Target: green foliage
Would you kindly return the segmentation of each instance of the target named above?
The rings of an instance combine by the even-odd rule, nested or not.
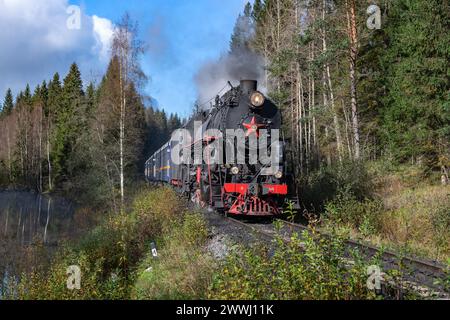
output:
[[[349,7],[354,2],[356,11],[356,98],[355,106],[359,121],[358,126],[361,153],[365,159],[378,159],[386,156],[398,163],[412,163],[424,165],[430,171],[447,168],[450,157],[450,103],[449,86],[450,36],[448,32],[450,13],[448,1],[433,0],[429,1],[416,0],[378,1],[382,14],[382,25],[380,30],[371,30],[366,27],[368,1],[357,0],[352,2],[336,1],[254,1],[253,13],[256,33],[252,40],[252,47],[266,59],[267,85],[270,97],[281,107],[284,120],[284,135],[292,139],[294,157],[302,167],[299,171],[303,174],[338,161],[346,155],[355,156],[355,141],[350,96],[351,75],[349,71],[349,53],[351,44],[348,27]]]
[[[283,209],[283,213],[286,217],[288,221],[294,222],[297,213],[295,209],[294,210],[294,205],[295,203],[291,201],[287,201],[285,204],[285,208]]]
[[[343,258],[345,249],[344,240],[338,233],[329,238],[319,238],[313,230],[303,232],[302,237],[295,233],[287,244],[279,234],[270,250],[266,248],[240,249],[229,257],[221,268],[222,272],[216,275],[209,298],[216,299],[302,299],[306,300],[315,299],[367,299],[375,297],[374,293],[369,291],[366,285],[367,277],[366,273],[367,267],[356,253],[352,256],[354,263],[350,264]]]
[[[146,157],[168,140],[170,129],[181,126],[181,121],[176,115],[171,115],[168,121],[164,114],[163,122],[155,118],[163,113],[157,110],[151,119],[146,119],[144,101],[139,91],[144,76],[139,67],[137,57],[141,51],[138,47],[140,42],[136,39],[132,43],[134,53],[130,61],[129,73],[126,83],[120,81],[119,61],[113,54],[109,68],[99,88],[89,83],[84,94],[81,75],[76,63],[72,64],[62,84],[59,73],[55,73],[48,85],[45,81],[36,87],[33,96],[29,86],[18,94],[15,105],[9,90],[5,102],[7,106],[0,119],[0,139],[7,142],[6,148],[0,148],[0,161],[8,170],[8,184],[22,184],[27,187],[36,189],[41,192],[49,191],[60,192],[73,199],[81,202],[88,201],[96,206],[108,205],[116,211],[119,195],[120,175],[123,171],[126,187],[132,188],[135,181],[141,178]],[[121,154],[118,141],[120,128],[124,128],[123,149]],[[124,100],[126,104],[123,124],[121,120],[120,107]],[[153,139],[158,133],[162,133],[159,139]],[[134,38],[137,28],[132,28]],[[151,149],[143,148],[152,143]],[[152,127],[153,131],[147,131],[147,127]],[[13,112],[5,111],[12,108]]]
[[[11,112],[13,108],[13,98],[12,94],[11,89],[8,89],[6,93],[4,101],[1,112],[2,112],[2,115],[9,115]]]
[[[450,250],[450,197],[448,197],[447,201],[439,204],[436,210],[433,210],[430,218],[432,227],[433,236],[433,240],[434,244],[438,250],[445,252]],[[438,257],[440,252],[437,253]]]
[[[384,115],[383,119],[384,139],[393,155],[401,161],[423,157],[429,167],[433,168],[437,163],[438,155],[448,154],[450,135],[450,115],[448,111],[449,99],[448,89],[450,84],[448,75],[450,56],[450,36],[448,32],[448,22],[450,18],[450,11],[448,2],[437,1],[401,0],[392,3],[386,28],[389,46],[381,58],[387,93],[384,97]]]
[[[350,231],[353,237],[362,238],[376,245],[384,244],[395,251],[406,248],[409,254],[416,255],[430,259],[444,261],[449,257],[450,230],[449,225],[450,199],[448,195],[449,186],[430,185],[428,181],[424,181],[422,170],[416,166],[385,166],[383,162],[370,164],[370,173],[376,175],[373,197],[368,199],[359,199],[349,193],[341,193],[325,204],[325,212],[321,215],[323,228],[328,229],[338,227]]]
[[[151,106],[145,109],[145,115],[146,127],[144,137],[151,137],[151,139],[145,139],[144,150],[144,154],[148,155],[152,154],[161,147],[164,143],[168,141],[172,132],[177,129],[181,128],[182,122],[178,115],[174,114],[170,114],[168,119],[165,110],[157,110]]]
[[[332,224],[349,225],[354,227],[359,230],[362,235],[366,237],[373,234],[381,228],[379,226],[381,213],[383,212],[383,205],[381,201],[377,200],[369,200],[359,201],[352,196],[341,194],[326,205],[325,212],[323,219]]]
[[[181,226],[179,230],[174,233],[174,238],[185,240],[187,244],[193,246],[198,244],[193,236],[198,235],[206,238],[205,233],[200,232],[198,219],[189,216],[184,223],[182,222],[181,203],[172,189],[163,188],[156,190],[143,190],[134,203],[132,211],[126,214],[110,215],[97,227],[82,238],[78,243],[68,244],[61,249],[53,260],[49,269],[35,268],[32,273],[22,275],[18,283],[11,282],[8,292],[16,294],[5,298],[26,299],[125,299],[129,297],[135,280],[139,262],[149,252],[150,242],[165,235],[169,239],[169,235],[164,233],[172,232],[169,226],[171,222]],[[67,279],[66,270],[70,265],[79,265],[82,273],[81,290],[68,290],[66,286]],[[193,233],[193,228],[198,233]]]
[[[216,270],[214,261],[205,251],[204,245],[208,237],[208,231],[204,220],[200,214],[186,214],[183,220],[179,221],[171,226],[171,232],[161,239],[157,259],[150,254],[142,261],[138,273],[139,275],[133,290],[132,297],[136,299],[152,300],[157,299],[205,299],[212,279],[212,272]]]
[[[47,107],[45,110],[45,114],[50,117],[54,117],[57,110],[59,106],[62,87],[61,85],[59,73],[55,73],[52,79],[49,83],[48,88],[48,100]]]
[[[322,167],[317,170],[312,172],[307,176],[302,177],[300,183],[301,187],[300,192],[303,205],[309,210],[320,212],[324,209],[325,204],[334,199],[339,195],[343,195],[347,197],[352,197],[357,200],[361,200],[372,197],[373,188],[374,184],[372,175],[369,172],[365,163],[361,162],[349,162],[351,161],[332,166]]]
[[[252,8],[251,4],[247,3],[244,9],[243,14],[240,14],[236,22],[230,42],[230,52],[238,54],[243,52],[245,50],[249,50],[250,44],[251,39],[253,35],[253,31]]]
[[[83,124],[78,121],[83,110],[81,110],[83,95],[81,75],[77,65],[75,63],[71,65],[70,70],[64,81],[64,83],[57,107],[55,110],[56,120],[56,129],[54,133],[52,156],[54,169],[55,180],[60,182],[69,179],[69,173],[67,162],[73,154],[74,144],[77,137],[83,129],[79,127]]]

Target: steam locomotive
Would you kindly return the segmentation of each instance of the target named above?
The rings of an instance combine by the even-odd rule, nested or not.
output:
[[[210,110],[197,112],[183,127],[172,135],[172,139],[166,143],[147,160],[145,166],[145,174],[147,181],[168,183],[201,206],[208,206],[216,210],[232,215],[261,216],[275,216],[281,214],[283,205],[287,199],[292,199],[295,207],[298,207],[298,200],[288,187],[292,178],[287,169],[284,140],[281,133],[281,112],[274,103],[257,90],[257,80],[241,80],[239,86],[234,87],[229,83],[231,89],[221,96],[217,96]]]

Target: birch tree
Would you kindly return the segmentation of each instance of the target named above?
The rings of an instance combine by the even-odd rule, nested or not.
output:
[[[352,115],[351,114],[353,135],[354,157],[357,161],[360,157],[360,148],[359,125],[358,117],[357,96],[357,90],[356,67],[357,60],[358,54],[358,40],[356,20],[356,5],[355,0],[346,0],[347,19],[348,27],[348,33],[350,42],[349,55],[350,66],[349,70],[350,82],[351,109]]]
[[[129,115],[129,92],[142,82],[146,78],[140,67],[139,62],[139,57],[144,51],[143,44],[137,39],[137,24],[133,22],[128,14],[125,14],[115,28],[112,43],[112,56],[117,59],[119,66],[119,124],[119,167],[120,193],[122,208],[125,200],[125,167],[127,161],[125,151],[125,145],[127,126],[126,128],[127,118]]]

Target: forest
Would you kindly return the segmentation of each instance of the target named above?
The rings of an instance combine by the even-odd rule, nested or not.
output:
[[[314,1],[264,1],[256,0],[253,6],[247,5],[244,14],[254,29],[254,35],[245,43],[264,57],[267,71],[265,80],[271,96],[284,108],[285,134],[291,139],[298,175],[305,175],[321,167],[348,161],[367,161],[385,159],[395,164],[408,163],[421,166],[429,172],[441,170],[448,181],[450,128],[449,91],[449,38],[448,34],[450,9],[447,1],[434,0],[366,1],[355,0],[337,1],[320,0]],[[366,24],[370,17],[367,10],[371,4],[378,4],[381,19],[379,28],[370,29]]]
[[[315,231],[300,244],[306,246],[305,253],[298,252],[299,238],[288,244],[277,237],[275,255],[270,258],[264,250],[243,249],[222,264],[205,251],[212,236],[203,216],[190,208],[169,188],[149,189],[143,186],[144,161],[168,139],[172,131],[182,126],[187,120],[153,105],[142,89],[150,76],[141,71],[141,58],[146,46],[139,38],[137,23],[127,14],[115,25],[108,68],[99,83],[83,83],[78,65],[74,62],[64,77],[57,73],[34,88],[28,85],[20,92],[7,91],[0,111],[0,189],[32,189],[43,194],[59,194],[92,209],[78,212],[80,219],[95,220],[98,225],[74,246],[69,246],[53,261],[50,278],[38,269],[23,279],[25,290],[18,295],[33,299],[63,298],[138,299],[342,299],[378,298],[366,286],[366,262],[356,263],[347,270],[341,262],[344,238],[352,238],[399,252],[450,264],[450,6],[448,0],[255,0],[248,3],[237,18],[228,51],[218,62],[253,57],[260,89],[281,108],[289,164],[301,205],[300,212],[283,211],[291,222],[307,218]],[[81,291],[65,291],[65,267],[75,261],[91,276]],[[161,247],[161,257],[155,260],[147,248],[153,240]],[[316,227],[333,235],[323,241],[316,241]],[[193,113],[206,104],[200,97],[192,106]],[[94,212],[110,212],[106,217],[85,217]]]
[[[298,0],[256,0],[253,5],[248,4],[238,19],[230,45],[230,51],[242,49],[253,51],[263,57],[265,73],[262,80],[269,94],[283,109],[285,134],[291,143],[297,177],[304,177],[321,168],[350,161],[360,162],[384,159],[395,164],[407,163],[423,167],[426,176],[439,170],[448,182],[450,161],[449,51],[450,46],[448,33],[450,9],[447,1],[439,0],[378,1],[381,19],[380,29],[370,29],[366,25],[369,2],[360,0],[335,1],[323,0],[302,1]],[[44,191],[59,189],[71,192],[85,188],[84,182],[106,190],[117,185],[116,171],[127,171],[126,177],[131,181],[139,174],[143,159],[166,139],[172,130],[180,126],[182,120],[176,115],[167,116],[163,110],[156,110],[150,105],[144,106],[145,98],[138,89],[146,77],[139,68],[139,42],[136,47],[118,57],[119,48],[114,50],[108,70],[99,84],[83,85],[77,65],[73,64],[63,80],[58,73],[33,89],[28,86],[14,97],[10,89],[5,95],[1,115],[0,181],[4,184],[22,184]],[[121,59],[133,59],[136,63],[124,85],[120,77],[122,63]],[[122,141],[125,148],[123,165],[117,158]],[[119,100],[125,97],[128,105],[124,114]],[[126,27],[133,31],[133,24],[128,18]],[[100,184],[89,181],[85,177],[102,180]],[[116,34],[116,43],[120,42],[120,34]]]
[[[145,96],[140,94],[139,87],[147,79],[139,67],[138,60],[141,49],[137,40],[124,41],[124,31],[137,36],[135,24],[127,14],[117,26],[113,41],[112,57],[106,73],[99,84],[90,83],[85,87],[77,64],[73,63],[63,80],[57,72],[49,82],[45,80],[32,91],[29,85],[14,98],[10,89],[6,93],[0,118],[0,185],[29,188],[43,193],[56,192],[69,196],[80,202],[86,201],[90,205],[108,206],[118,211],[125,196],[125,190],[142,177],[144,164],[146,157],[168,140],[172,131],[181,126],[181,119],[175,114],[167,115],[164,110],[158,110],[150,105],[144,106]]]
[[[450,99],[449,82],[450,38],[449,34],[450,8],[447,0],[380,0],[373,3],[361,0],[257,0],[247,4],[237,19],[227,55],[242,63],[243,57],[250,56],[260,70],[259,83],[282,110],[284,135],[289,147],[289,157],[303,211],[314,214],[333,212],[327,216],[358,228],[369,224],[371,229],[387,229],[383,225],[392,223],[392,217],[386,222],[378,221],[381,214],[377,211],[389,212],[400,207],[386,202],[403,203],[412,189],[423,193],[422,202],[440,203],[438,220],[450,225],[447,208],[449,201],[445,187],[449,181],[450,155]],[[145,45],[139,38],[136,22],[126,13],[115,28],[112,44],[110,64],[100,83],[83,84],[77,64],[73,63],[63,80],[58,73],[33,89],[28,86],[14,96],[10,89],[5,95],[0,118],[0,186],[25,187],[42,192],[58,192],[90,205],[110,208],[115,212],[121,211],[127,199],[126,192],[142,180],[144,162],[149,155],[167,141],[172,131],[181,126],[184,120],[175,114],[167,115],[163,109],[153,107],[141,89],[148,79],[140,67],[140,61]],[[375,11],[367,11],[371,4],[376,4]],[[201,100],[191,108],[198,111]],[[218,64],[211,72],[220,72]],[[365,211],[374,206],[383,209]],[[393,194],[399,198],[389,200]]]
[[[375,1],[353,0],[255,0],[253,4],[247,4],[236,25],[230,44],[231,49],[244,48],[262,57],[264,73],[260,80],[273,100],[282,108],[285,136],[289,146],[302,210],[299,214],[319,222],[323,228],[341,228],[354,237],[443,260],[448,259],[450,236],[450,201],[449,192],[450,144],[450,24],[450,6],[447,0],[381,0]]]

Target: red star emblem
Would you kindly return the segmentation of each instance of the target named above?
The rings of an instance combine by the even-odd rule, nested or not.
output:
[[[246,129],[247,128],[246,136],[247,138],[250,134],[255,133],[258,138],[259,136],[259,128],[261,127],[265,127],[265,125],[263,124],[258,124],[255,117],[253,117],[250,123],[243,123],[243,125]]]

